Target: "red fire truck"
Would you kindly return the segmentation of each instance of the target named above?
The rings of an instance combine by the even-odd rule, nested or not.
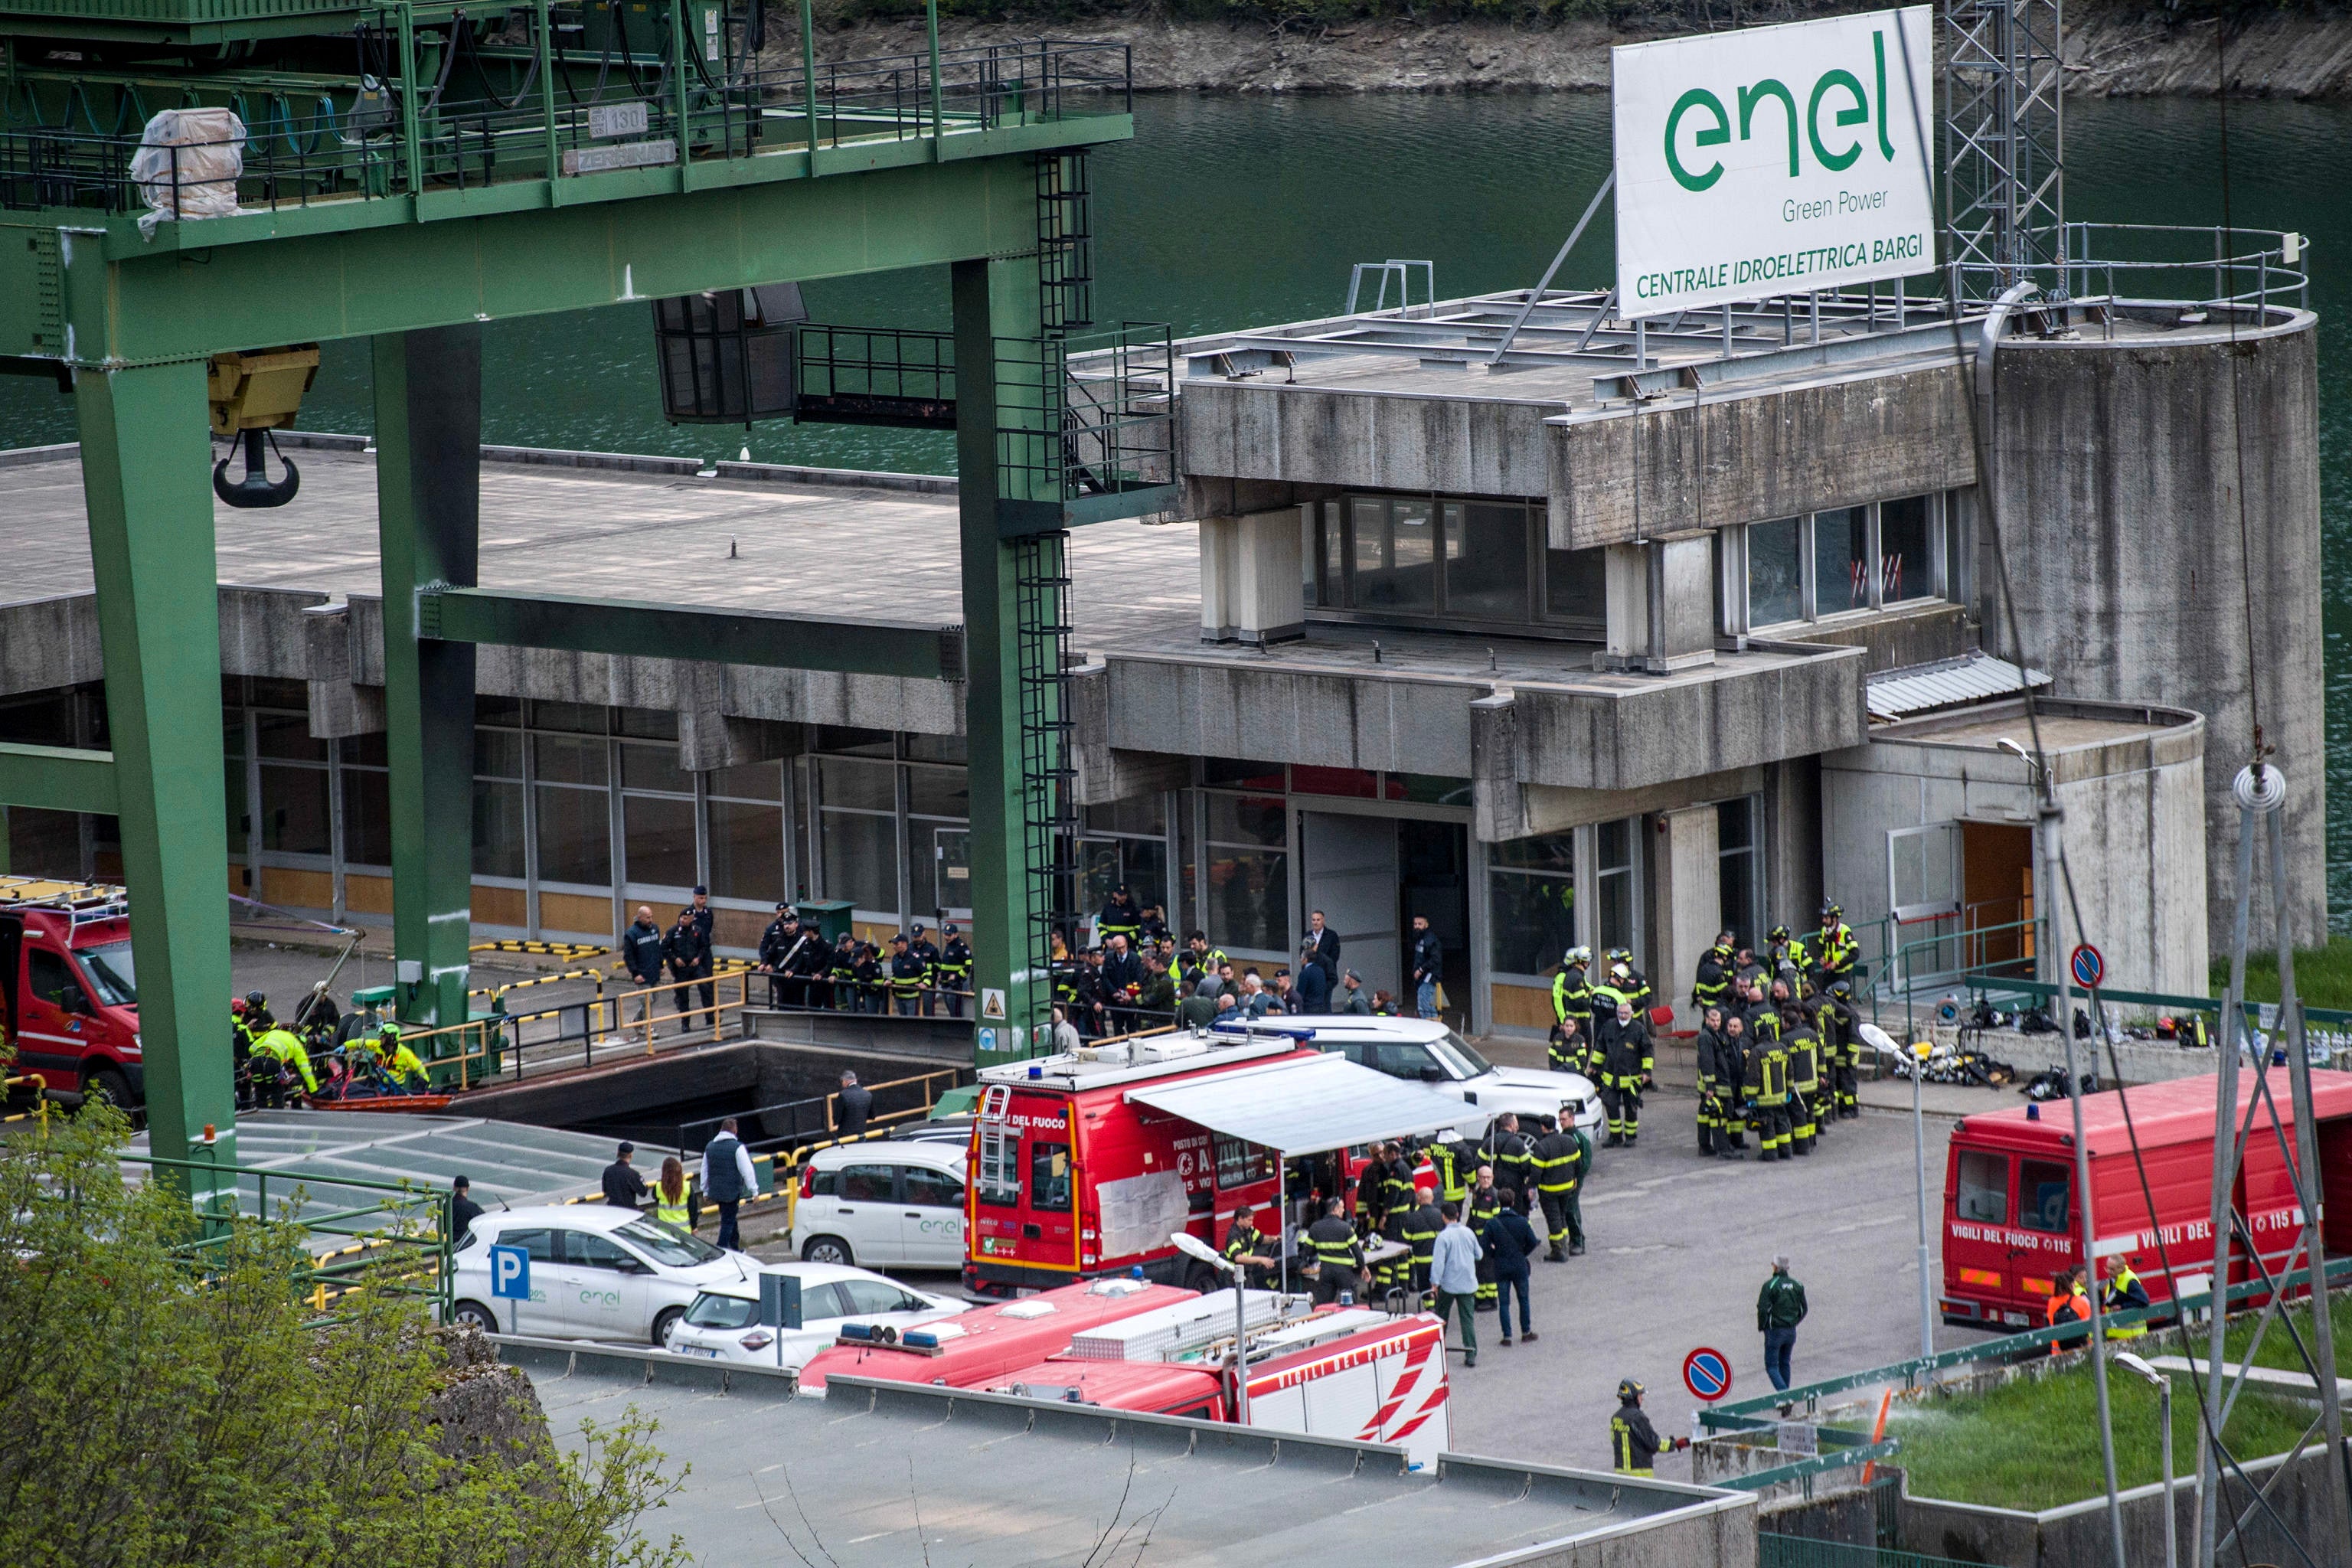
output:
[[[842,1341],[808,1362],[798,1377],[803,1393],[821,1394],[833,1375],[921,1383],[1045,1400],[1226,1422],[1241,1418],[1234,1381],[1234,1300],[1229,1290],[1201,1295],[1117,1277],[1061,1288],[925,1325],[887,1340],[848,1325]],[[1428,1314],[1397,1315],[1365,1308],[1310,1309],[1301,1298],[1253,1290],[1243,1295],[1249,1426],[1402,1446],[1414,1467],[1433,1465],[1451,1436],[1443,1324]]]
[[[2056,1273],[2081,1262],[2080,1212],[2076,1206],[2071,1108],[2060,1101],[1965,1118],[1951,1131],[1944,1207],[1942,1314],[1947,1324],[2009,1330],[2042,1327]],[[2207,1076],[2091,1095],[2083,1100],[2099,1279],[2126,1258],[2155,1301],[2169,1300],[2176,1291],[2158,1263],[2158,1237],[2182,1293],[2203,1289],[2213,1267],[2210,1202],[2217,1079]],[[2234,1197],[2269,1270],[2285,1268],[2301,1219],[2268,1104],[2257,1112]],[[2352,1247],[2352,1073],[2313,1071],[2312,1080],[2326,1209],[2325,1243],[2331,1253]],[[2270,1093],[2290,1148],[2295,1135],[2285,1070],[2270,1069]],[[2144,1194],[2123,1114],[2126,1095],[2154,1211]],[[2254,1090],[2252,1068],[2241,1068],[2237,1116],[2242,1126]],[[2258,1277],[2240,1245],[2234,1254],[2230,1284]]]
[[[1243,1036],[1170,1034],[984,1070],[968,1168],[965,1285],[985,1294],[1012,1294],[1140,1267],[1146,1278],[1197,1289],[1213,1282],[1213,1271],[1178,1254],[1169,1237],[1180,1229],[1218,1247],[1238,1210],[1286,1209],[1293,1222],[1321,1194],[1350,1200],[1371,1141],[1433,1131],[1491,1114],[1422,1084],[1406,1084],[1312,1047],[1288,1032]],[[1259,1228],[1275,1233],[1269,1214]]]
[[[143,1068],[127,899],[120,887],[60,883],[31,878],[0,876],[0,1036],[15,1047],[14,1072],[40,1079],[46,1089],[104,1094],[121,1105],[139,1103],[143,1092]]]

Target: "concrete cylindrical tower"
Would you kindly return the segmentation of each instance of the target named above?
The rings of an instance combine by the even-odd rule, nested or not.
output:
[[[2173,325],[2184,307],[2150,307],[2110,342],[2093,325],[2074,341],[2007,338],[1997,353],[1993,421],[1994,475],[2023,653],[2011,648],[1989,561],[1981,575],[1985,644],[2049,672],[2063,695],[2185,706],[2206,715],[2207,890],[2211,952],[2228,952],[2236,892],[2234,773],[2250,759],[2255,717],[2291,783],[2284,830],[2291,921],[2298,946],[2324,942],[2327,912],[2315,316],[2278,307],[2237,324]],[[2256,946],[2273,943],[2266,847],[2258,842],[2252,931]],[[2092,931],[2092,941],[2127,942],[2132,933]]]

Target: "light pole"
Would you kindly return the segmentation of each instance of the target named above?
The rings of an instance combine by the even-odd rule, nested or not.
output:
[[[1246,1306],[1244,1287],[1244,1268],[1237,1260],[1229,1260],[1188,1231],[1171,1234],[1171,1242],[1184,1255],[1230,1273],[1234,1281],[1235,1317],[1234,1380],[1236,1425],[1248,1426],[1248,1406],[1245,1336]]]
[[[2178,1568],[2173,1458],[2170,1380],[2138,1355],[2125,1351],[2115,1355],[2116,1364],[2148,1381],[2158,1390],[2159,1404],[2161,1468],[2163,1481],[2165,1553],[2166,1568]]]
[[[1916,1262],[1919,1279],[1920,1353],[1923,1359],[1934,1355],[1933,1333],[1935,1319],[1934,1294],[1930,1272],[1931,1258],[1925,1155],[1924,1110],[1921,1088],[1925,1067],[1933,1048],[1930,1043],[1921,1042],[1900,1047],[1875,1024],[1862,1023],[1857,1032],[1884,1059],[1901,1056],[1908,1059],[1913,1085],[1917,1230]]]

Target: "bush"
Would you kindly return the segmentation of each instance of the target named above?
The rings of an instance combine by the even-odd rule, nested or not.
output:
[[[363,1286],[336,1301],[334,1321],[320,1322],[306,1297],[309,1259],[294,1226],[239,1221],[217,1246],[189,1252],[199,1233],[185,1196],[164,1181],[125,1185],[117,1157],[129,1128],[111,1108],[97,1105],[0,1152],[0,1562],[15,1565],[369,1565],[373,1568],[665,1568],[684,1560],[676,1540],[656,1543],[637,1532],[637,1520],[670,1492],[643,1423],[584,1433],[583,1458],[557,1454],[527,1381],[491,1361],[478,1337],[435,1328],[418,1299]]]

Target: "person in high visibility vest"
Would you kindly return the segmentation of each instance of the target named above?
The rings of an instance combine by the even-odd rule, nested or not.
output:
[[[1592,1002],[1592,987],[1589,978],[1590,949],[1582,946],[1570,947],[1565,953],[1560,970],[1554,976],[1552,993],[1556,1024],[1564,1024],[1571,1018],[1579,1019],[1585,1026],[1590,1025]]]
[[[1245,1288],[1264,1289],[1275,1266],[1275,1254],[1280,1249],[1278,1237],[1270,1247],[1267,1239],[1255,1229],[1255,1210],[1244,1207],[1234,1213],[1222,1253],[1227,1263],[1242,1266]]]
[[[1610,1422],[1613,1468],[1619,1473],[1645,1478],[1654,1475],[1654,1455],[1662,1448],[1672,1451],[1689,1447],[1688,1438],[1661,1439],[1642,1407],[1645,1386],[1633,1378],[1622,1379],[1617,1390],[1621,1404]]]
[[[2053,1292],[2046,1311],[2047,1323],[2053,1328],[2068,1322],[2088,1323],[2092,1316],[2092,1309],[2079,1273],[2069,1269],[2054,1277]],[[2050,1342],[2049,1352],[2054,1356],[2074,1347],[2079,1342],[2068,1336],[2062,1336]]]
[[[2133,1269],[2131,1258],[2127,1255],[2117,1259],[2115,1271],[2106,1280],[2101,1299],[2102,1314],[2145,1310],[2151,1303],[2146,1286]],[[2105,1328],[2104,1336],[2110,1341],[2141,1337],[2148,1331],[2144,1321]]]
[[[690,1233],[693,1228],[689,1184],[680,1160],[675,1155],[665,1158],[653,1192],[655,1216],[657,1222],[683,1233]]]
[[[1775,984],[1776,1010],[1788,1025],[1781,1040],[1789,1066],[1789,1097],[1787,1101],[1794,1154],[1810,1156],[1819,1130],[1815,1109],[1822,1088],[1820,1039],[1801,1006],[1783,1005],[1780,998],[1780,984]]]
[[[1752,1103],[1756,1109],[1761,1160],[1788,1160],[1791,1158],[1792,1124],[1789,1104],[1790,1058],[1777,1030],[1759,1030],[1755,1048]]]
[[[370,1043],[373,1068],[395,1093],[420,1093],[427,1091],[430,1086],[429,1075],[424,1062],[402,1041],[399,1025],[386,1022],[376,1038]]]
[[[1851,981],[1859,956],[1859,944],[1852,929],[1843,921],[1841,907],[1834,901],[1824,901],[1820,910],[1820,927],[1811,949],[1814,988],[1824,992],[1842,981]]]
[[[927,978],[927,967],[922,958],[911,950],[907,937],[902,934],[891,937],[891,955],[889,961],[889,987],[898,1016],[911,1016],[919,1013],[921,995]]]
[[[1694,1005],[1703,1012],[1708,1008],[1721,1006],[1728,994],[1734,976],[1736,960],[1735,935],[1728,930],[1719,933],[1714,945],[1698,959],[1691,993]]]
[[[315,1093],[320,1087],[308,1053],[299,1037],[281,1026],[274,1025],[254,1041],[253,1053],[255,1057],[270,1058],[291,1069],[300,1079],[308,1092]]]
[[[1571,1127],[1562,1128],[1555,1117],[1546,1114],[1538,1118],[1542,1131],[1534,1143],[1531,1155],[1537,1199],[1544,1218],[1549,1248],[1546,1261],[1561,1261],[1584,1250],[1575,1195],[1588,1161],[1582,1143]],[[1563,1251],[1563,1242],[1571,1243],[1570,1250]]]
[[[1323,1215],[1300,1235],[1301,1247],[1316,1274],[1314,1297],[1318,1305],[1335,1302],[1343,1292],[1355,1301],[1363,1299],[1365,1262],[1361,1243],[1346,1216],[1344,1201],[1337,1196],[1326,1200]]]
[[[943,928],[944,942],[937,970],[936,984],[944,1000],[948,1017],[963,1017],[965,993],[970,991],[973,962],[972,951],[956,926],[950,922]]]

